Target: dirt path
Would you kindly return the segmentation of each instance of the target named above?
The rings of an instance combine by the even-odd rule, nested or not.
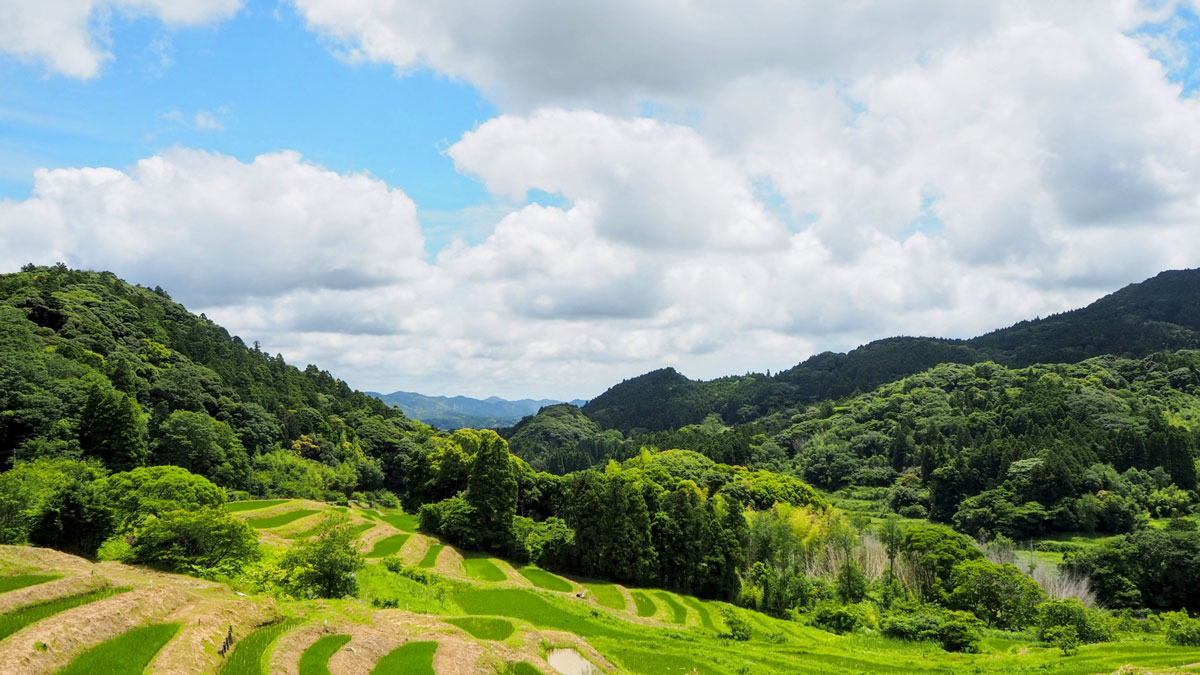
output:
[[[442,550],[436,562],[435,569],[437,573],[461,579],[466,579],[465,571],[463,565],[463,557],[459,551],[448,545],[446,545]]]

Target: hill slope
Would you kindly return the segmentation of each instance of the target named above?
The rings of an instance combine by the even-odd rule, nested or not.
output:
[[[623,430],[663,430],[700,422],[708,413],[717,412],[728,422],[747,422],[786,408],[868,390],[943,363],[971,364],[990,360],[1013,368],[1040,363],[1073,363],[1099,355],[1139,357],[1158,351],[1200,348],[1200,270],[1167,271],[1141,283],[1132,284],[1080,309],[1041,319],[1026,321],[968,340],[921,337],[896,337],[875,341],[846,353],[824,352],[772,377],[760,374],[695,382],[668,368],[622,382],[586,404],[582,410],[603,427]]]
[[[311,365],[301,370],[241,340],[204,317],[191,314],[161,290],[130,285],[110,273],[71,270],[59,267],[27,267],[18,273],[0,275],[0,441],[0,468],[14,460],[45,456],[96,457],[115,471],[149,463],[175,464],[214,478],[228,488],[266,490],[255,482],[259,465],[275,467],[275,474],[319,476],[322,487],[340,491],[381,488],[385,469],[372,451],[426,428],[379,400],[351,389],[346,383]]]

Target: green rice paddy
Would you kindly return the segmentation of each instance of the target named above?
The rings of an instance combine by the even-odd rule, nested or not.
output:
[[[262,660],[267,648],[282,634],[300,623],[298,619],[285,619],[257,629],[235,644],[234,648],[220,671],[221,675],[263,675],[264,671]]]
[[[305,650],[302,654],[298,665],[299,675],[330,675],[328,663],[332,656],[352,639],[350,635],[340,634],[323,636]]]
[[[507,580],[505,573],[491,560],[487,558],[465,558],[463,562],[464,570],[467,576],[481,581],[490,582],[501,582]]]
[[[40,575],[32,574],[23,574],[21,575],[0,576],[0,593],[4,593],[62,578],[62,575],[56,574],[44,574]]]
[[[0,639],[4,639],[25,627],[61,612],[81,606],[128,591],[131,587],[107,587],[99,589],[22,606],[0,615]]]
[[[381,515],[380,520],[402,531],[409,532],[416,532],[418,528],[418,519],[416,515],[412,514],[398,513],[400,514]]]
[[[637,616],[642,617],[652,617],[657,611],[657,607],[652,599],[644,592],[631,589],[630,594],[634,602]]]
[[[226,511],[232,513],[255,510],[285,503],[292,500],[284,499],[272,499],[268,500],[250,500],[226,503],[225,507]]]
[[[436,565],[437,559],[441,552],[446,547],[442,544],[438,543],[431,544],[422,560],[418,563],[418,567],[426,569],[432,568]]]
[[[516,570],[532,584],[543,589],[560,592],[570,592],[575,589],[570,583],[560,577],[533,566],[526,566]]]
[[[400,550],[406,541],[410,538],[411,534],[398,534],[387,537],[376,542],[373,548],[366,556],[368,558],[380,558],[395,554]]]
[[[269,529],[283,526],[319,512],[318,510],[312,509],[300,509],[269,516],[249,519],[247,522],[250,526],[256,529]]]
[[[668,620],[677,624],[685,624],[687,617],[687,610],[674,595],[664,591],[655,591],[655,595],[666,605],[670,613]]]
[[[163,646],[175,636],[181,626],[177,623],[163,623],[136,628],[117,637],[101,643],[89,649],[75,659],[65,668],[59,671],[59,675],[141,675]]]
[[[602,606],[617,610],[624,611],[626,608],[626,600],[620,589],[617,585],[609,583],[592,582],[582,584],[589,592],[593,594],[597,602]]]
[[[445,619],[446,622],[461,628],[476,638],[496,641],[505,639],[512,635],[515,629],[511,622],[503,619],[484,617],[465,617],[463,618],[453,618]]]
[[[409,642],[390,653],[378,662],[371,672],[371,675],[435,675],[432,664],[437,647],[437,642]]]

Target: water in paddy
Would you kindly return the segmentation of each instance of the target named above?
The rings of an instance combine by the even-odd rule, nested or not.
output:
[[[547,654],[547,661],[557,672],[563,675],[599,675],[600,670],[573,649],[550,649]]]

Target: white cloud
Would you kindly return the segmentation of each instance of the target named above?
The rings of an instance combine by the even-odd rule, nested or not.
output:
[[[201,24],[230,17],[240,9],[242,0],[59,0],[48,2],[44,0],[5,0],[0,6],[0,50],[20,59],[42,63],[50,70],[66,76],[85,79],[95,77],[104,63],[112,57],[107,44],[106,18],[110,12],[155,16],[170,28]],[[156,39],[152,46],[161,61],[171,57],[154,46],[162,41]]]
[[[21,202],[0,202],[0,263],[9,270],[26,261],[63,261],[78,267],[111,270],[129,279],[170,289],[193,304],[211,305],[231,302],[248,295],[273,296],[295,289],[377,287],[420,274],[423,243],[413,202],[400,191],[364,174],[338,174],[305,162],[293,151],[262,155],[247,164],[227,156],[189,150],[174,150],[143,160],[127,171],[108,168],[38,170],[32,198]]]
[[[199,110],[194,117],[194,122],[197,128],[204,130],[208,130],[219,131],[224,129],[223,123],[212,113],[206,110]]]
[[[811,353],[898,334],[969,336],[1031,316],[1072,308],[1162,269],[1200,265],[1200,103],[1171,82],[1159,57],[1181,62],[1171,33],[1147,37],[1142,22],[1170,20],[1172,7],[1151,11],[1137,3],[742,3],[735,7],[689,3],[552,3],[536,0],[493,3],[295,0],[306,20],[350,56],[463,77],[497,99],[503,113],[466,133],[446,151],[460,171],[481,181],[497,199],[478,208],[489,222],[428,259],[414,205],[401,192],[369,176],[331,173],[284,152],[249,161],[192,151],[167,152],[128,169],[66,169],[40,172],[32,199],[0,204],[0,263],[10,268],[32,259],[111,269],[140,282],[162,285],[190,306],[300,363],[315,362],[363,388],[473,394],[588,396],[621,379],[666,364],[703,377],[793,365]],[[531,190],[556,194],[559,206],[524,204]],[[176,111],[177,122],[200,124],[200,116]],[[425,223],[443,239],[444,222]]]

